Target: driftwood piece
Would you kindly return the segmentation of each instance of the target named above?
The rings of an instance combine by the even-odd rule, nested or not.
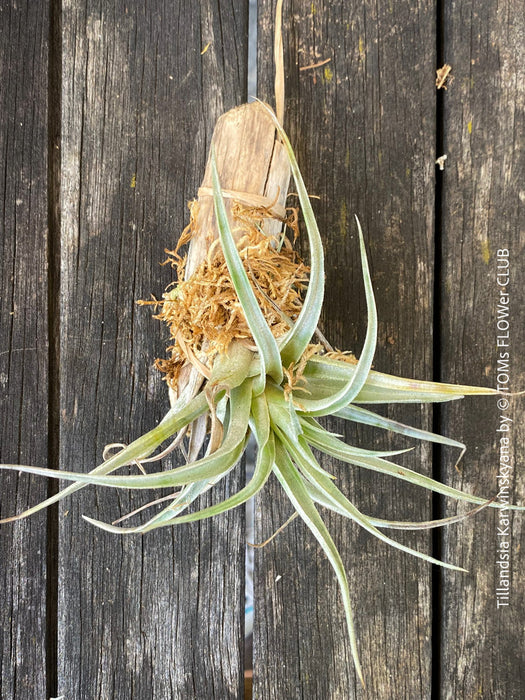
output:
[[[226,202],[227,212],[231,212],[232,204],[236,201],[247,206],[268,208],[277,218],[264,220],[264,229],[269,234],[279,233],[285,213],[285,205],[290,175],[289,161],[281,143],[276,140],[275,126],[266,109],[260,103],[254,102],[230,110],[218,119],[212,141],[212,147],[215,151],[220,182]],[[197,234],[191,241],[186,270],[186,278],[190,276],[204,257],[210,244],[218,235],[217,231],[212,196],[211,149],[205,173],[198,195]]]
[[[277,235],[281,230],[286,213],[286,201],[290,176],[290,166],[288,157],[282,144],[277,140],[274,123],[266,108],[257,101],[231,109],[219,118],[213,133],[212,142],[202,183],[198,191],[197,211],[194,230],[189,249],[184,278],[189,279],[206,256],[211,243],[219,237],[214,209],[211,170],[211,156],[214,151],[222,191],[228,216],[232,219],[232,207],[237,203],[247,207],[263,208],[273,215],[264,218],[262,228],[269,235]],[[170,386],[169,395],[172,406],[185,389],[190,396],[194,396],[202,382],[202,376],[196,368],[188,364],[183,367],[175,392]],[[236,239],[237,229],[232,224],[232,234]]]

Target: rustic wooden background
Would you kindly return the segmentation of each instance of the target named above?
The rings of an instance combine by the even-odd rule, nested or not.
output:
[[[131,439],[155,424],[167,407],[166,391],[151,362],[164,348],[163,330],[135,300],[163,292],[172,272],[158,264],[189,218],[186,204],[197,192],[214,123],[222,112],[247,100],[248,1],[0,0],[0,245],[0,461],[88,470],[97,463],[106,442]],[[378,2],[350,0],[284,0],[284,26],[287,102],[286,121],[310,192],[320,197],[315,205],[326,248],[328,288],[323,331],[338,347],[359,350],[365,331],[365,310],[353,215],[360,215],[367,241],[381,322],[375,368],[400,375],[496,385],[497,250],[506,247],[510,257],[511,386],[525,389],[524,331],[524,23],[518,0],[402,0]],[[135,497],[87,488],[57,508],[0,530],[1,699],[30,700],[61,696],[68,700],[226,699],[243,697],[244,513],[240,510],[211,521],[124,539],[101,532],[82,521],[81,513],[108,520],[135,507]],[[525,694],[524,518],[512,517],[510,606],[496,608],[497,517],[488,511],[448,530],[405,537],[405,541],[468,567],[469,574],[442,572],[381,544],[335,516],[326,516],[350,575],[367,690],[360,688],[353,669],[335,577],[319,548],[298,520],[255,556],[254,698],[519,699]],[[414,425],[436,427],[469,446],[459,472],[454,469],[455,454],[419,446],[403,463],[482,495],[497,492],[499,407],[488,397],[434,410],[417,406],[387,412]],[[364,511],[405,519],[437,517],[464,507],[343,465],[332,466]],[[272,101],[274,0],[258,0],[258,96]],[[1,514],[7,515],[31,505],[57,487],[41,479],[1,473]],[[290,507],[273,482],[256,503],[257,540],[269,536],[291,513]],[[514,399],[506,414],[512,417],[513,500],[525,502],[523,399]],[[447,61],[455,78],[448,90],[435,90],[435,70]],[[395,443],[364,430],[346,431],[364,445]],[[243,479],[241,469],[224,488],[236,487]],[[434,163],[443,153],[449,157],[442,173]]]

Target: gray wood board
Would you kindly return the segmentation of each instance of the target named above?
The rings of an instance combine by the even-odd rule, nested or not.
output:
[[[47,256],[48,250],[47,212],[47,57],[49,22],[47,7],[41,8],[29,2],[0,2],[0,106],[2,117],[0,129],[0,150],[2,163],[0,178],[0,299],[0,462],[46,465],[48,454],[47,440],[48,408]],[[33,519],[0,527],[0,697],[21,700],[46,696],[46,567],[47,551],[46,514],[38,514]],[[41,478],[2,472],[0,476],[0,517],[7,517],[45,498],[48,486]]]
[[[523,206],[525,111],[524,75],[524,21],[522,3],[509,1],[504,10],[491,3],[462,2],[445,6],[445,59],[452,67],[454,80],[444,95],[444,152],[448,156],[443,174],[443,245],[441,355],[441,373],[444,380],[496,386],[512,391],[525,389],[525,363],[524,359],[525,249]],[[487,697],[504,700],[523,698],[525,686],[525,558],[525,532],[523,515],[491,510],[443,532],[443,556],[468,568],[469,575],[443,577],[441,686],[443,698]],[[525,478],[523,473],[524,423],[523,396],[498,405],[496,398],[472,399],[448,407],[443,413],[442,428],[465,442],[469,448],[457,472],[448,453],[443,463],[444,477],[452,485],[480,495],[492,496],[499,492],[511,502],[525,502]],[[461,510],[455,503],[446,503],[446,514]],[[509,432],[502,430],[501,425],[511,425]],[[506,580],[510,585],[506,599]]]
[[[173,247],[188,218],[187,201],[195,196],[202,177],[211,132],[220,113],[246,99],[246,13],[212,1],[199,4],[152,2],[145,4],[79,2],[70,0],[63,5],[61,379],[61,467],[87,471],[100,462],[104,445],[116,441],[128,442],[156,424],[168,408],[167,388],[152,365],[154,358],[163,355],[169,338],[147,308],[136,308],[135,301],[160,295],[172,278],[170,267],[160,267],[165,247]],[[62,506],[60,517],[58,694],[70,698],[238,698],[242,679],[244,532],[242,511],[209,522],[123,538],[98,531],[81,519],[81,513],[109,522],[159,494],[86,489]],[[239,486],[240,472],[218,490]]]
[[[247,16],[245,4],[149,2],[146,6],[64,0],[59,25],[55,4],[0,2],[0,47],[2,126],[0,310],[0,460],[88,471],[99,462],[105,443],[131,440],[155,424],[168,408],[166,388],[151,362],[164,351],[167,337],[148,311],[133,302],[161,292],[171,280],[170,270],[159,265],[188,220],[186,201],[196,195],[216,117],[246,99]],[[359,352],[365,333],[365,305],[353,213],[359,214],[365,234],[381,323],[375,369],[407,376],[494,385],[504,370],[497,345],[500,291],[509,291],[510,388],[524,389],[523,329],[523,25],[516,1],[502,8],[463,2],[446,5],[442,26],[443,54],[455,77],[436,110],[435,71],[438,62],[435,3],[285,2],[287,126],[320,222],[327,258],[327,294],[322,328],[334,345]],[[54,524],[47,513],[0,529],[2,631],[0,695],[8,700],[62,695],[81,698],[233,698],[241,696],[243,604],[244,525],[241,511],[200,524],[125,539],[99,532],[81,520],[81,513],[109,521],[147,501],[148,495],[86,488],[60,507],[60,541],[46,542]],[[351,580],[359,647],[367,684],[365,692],[355,678],[337,584],[326,558],[298,520],[256,555],[255,698],[319,698],[521,698],[525,681],[520,663],[525,651],[523,587],[523,515],[512,517],[508,537],[498,537],[498,513],[486,511],[433,539],[444,559],[468,567],[470,574],[431,572],[427,564],[388,548],[338,517],[323,513],[343,556]],[[525,501],[525,485],[519,468],[523,446],[523,400],[515,399],[504,410],[489,397],[452,404],[435,413],[442,432],[465,442],[469,449],[457,473],[452,450],[433,462],[427,444],[398,459],[404,464],[482,496],[497,492],[502,414],[513,419],[510,440],[512,501]],[[324,460],[362,511],[399,519],[421,519],[468,509],[449,501],[434,512],[427,492]],[[1,473],[1,515],[10,515],[46,497],[49,486],[41,479]],[[259,2],[259,96],[273,103],[273,2]],[[257,502],[257,540],[265,540],[293,511],[274,482]],[[411,443],[332,421],[330,425],[357,445],[407,446]],[[510,605],[497,608],[498,544],[504,538],[510,546]],[[387,416],[430,428],[432,411],[416,406],[387,409]],[[434,235],[436,128],[448,160],[438,178],[438,239]],[[60,292],[54,264],[57,186],[62,210]],[[507,285],[498,284],[498,250],[509,250],[510,277]],[[60,544],[58,591],[53,570],[46,584],[47,559]],[[393,535],[428,553],[431,537]],[[54,626],[58,624],[58,687],[54,683]],[[60,449],[54,452],[53,428],[60,408]],[[243,483],[240,471],[224,484],[224,494]],[[60,377],[53,349],[60,344]],[[56,330],[49,350],[48,320]],[[52,609],[58,592],[58,620]],[[301,71],[327,58],[329,63]]]
[[[364,229],[379,313],[379,342],[374,368],[404,376],[432,379],[432,332],[435,104],[435,6],[424,3],[291,2],[285,4],[284,35],[287,100],[285,121],[310,193],[320,198],[313,201],[326,252],[326,293],[322,330],[334,346],[359,353],[366,330],[366,312],[354,214],[358,214]],[[328,561],[299,519],[256,555],[254,658],[254,698],[422,698],[430,696],[431,648],[430,566],[376,541],[353,524],[322,513],[346,564],[354,603],[358,644],[368,690],[364,691],[355,675],[337,583]],[[323,464],[336,475],[343,490],[364,512],[399,519],[428,519],[431,515],[429,494],[395,481],[327,460]],[[259,89],[261,98],[273,101],[273,2],[259,3]],[[258,500],[258,540],[264,540],[287,519],[293,510],[275,485]],[[391,440],[334,421],[329,424],[357,445],[408,445],[409,441]],[[388,410],[388,414],[418,426],[429,427],[430,410],[419,407]],[[402,459],[403,464],[430,474],[430,450],[424,445]],[[426,533],[407,537],[394,533],[395,538],[429,553],[431,540]],[[331,61],[316,68],[306,68],[327,59]]]

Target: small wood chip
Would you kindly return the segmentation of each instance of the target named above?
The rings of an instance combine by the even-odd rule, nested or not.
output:
[[[436,72],[436,86],[438,90],[442,88],[446,90],[448,85],[450,85],[454,79],[451,73],[452,67],[448,64],[444,64],[442,68],[438,69]]]

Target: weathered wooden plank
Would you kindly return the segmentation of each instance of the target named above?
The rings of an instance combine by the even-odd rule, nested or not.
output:
[[[47,330],[47,247],[47,67],[49,20],[47,7],[38,7],[32,2],[5,2],[0,2],[0,106],[2,117],[0,129],[0,247],[0,440],[0,462],[47,464],[48,337]],[[0,526],[0,696],[6,700],[46,697],[46,553],[47,549],[46,516],[42,514],[29,521]],[[41,480],[3,472],[0,476],[0,517],[12,515],[46,496],[46,484]]]
[[[234,9],[221,3],[102,3],[67,0],[63,6],[63,140],[62,241],[64,253],[62,275],[62,465],[87,470],[98,462],[104,445],[117,439],[127,441],[154,425],[168,407],[166,387],[152,365],[154,357],[164,354],[165,334],[147,311],[135,309],[134,300],[160,294],[171,279],[171,270],[159,266],[165,246],[173,246],[188,217],[186,201],[195,196],[202,177],[211,132],[218,115],[245,99],[246,13],[243,5]],[[148,497],[86,490],[62,509],[59,616],[59,693],[71,698],[235,698],[241,693],[244,556],[242,513],[236,512],[209,522],[123,539],[94,530],[79,518],[82,512],[107,521],[133,509]],[[225,482],[224,490],[237,486],[236,477]]]
[[[443,181],[442,368],[443,379],[480,383],[516,391],[525,388],[525,367],[522,348],[525,340],[524,307],[525,242],[523,208],[525,101],[523,77],[524,53],[522,4],[511,0],[500,5],[463,1],[445,5],[445,60],[451,65],[454,80],[444,95],[444,151],[447,155]],[[525,524],[521,513],[510,518],[509,528],[493,510],[444,532],[443,554],[467,567],[471,574],[446,577],[443,587],[443,609],[441,687],[444,698],[486,697],[509,700],[523,697],[525,643],[524,552]],[[509,496],[511,501],[525,503],[525,482],[523,473],[524,419],[523,398],[510,399],[508,408],[493,398],[451,406],[443,415],[443,427],[465,441],[469,449],[457,473],[448,454],[445,464],[447,482],[479,494]],[[506,458],[504,438],[509,437],[510,490],[505,480],[506,462],[500,467],[500,457]],[[504,416],[514,421],[507,433],[500,426]],[[511,583],[507,600],[505,582]]]
[[[435,8],[432,2],[360,3],[362,2],[285,2],[284,25],[287,99],[285,125],[291,136],[309,191],[321,198],[315,205],[326,250],[327,284],[323,331],[335,346],[359,351],[365,334],[366,316],[354,216],[358,214],[365,230],[380,320],[379,345],[374,367],[391,373],[428,378],[432,376],[432,317],[435,107]],[[358,641],[368,690],[362,690],[354,672],[336,579],[323,554],[298,520],[256,556],[254,656],[254,698],[425,698],[430,696],[430,567],[374,541],[351,524],[327,515],[326,520],[347,566],[355,606]],[[343,490],[366,512],[405,519],[430,517],[430,499],[426,494],[339,464],[324,463],[336,474]],[[273,74],[272,50],[274,2],[259,3],[259,85],[261,98],[271,98]],[[258,502],[258,540],[264,540],[291,515],[291,508],[274,486]],[[430,450],[425,446],[402,458],[403,464],[430,473]],[[388,412],[412,424],[428,426],[428,411],[419,407]],[[355,443],[367,446],[380,443],[366,430],[351,431],[334,422],[333,427]],[[429,552],[427,535],[402,539]],[[300,70],[329,59],[320,67]]]

